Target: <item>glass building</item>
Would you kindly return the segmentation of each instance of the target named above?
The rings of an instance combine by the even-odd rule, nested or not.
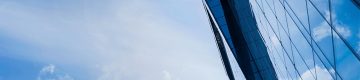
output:
[[[243,76],[249,80],[298,80],[359,80],[360,76],[357,72],[360,67],[360,14],[360,0],[204,0],[203,3],[208,16],[211,27],[215,35],[217,44],[223,60],[224,65],[230,80],[239,80],[239,76]]]
[[[245,77],[246,79],[251,80],[277,80],[276,73],[273,67],[263,40],[259,32],[255,18],[250,5],[249,0],[204,0],[204,5],[209,18],[210,23],[216,38],[217,43],[222,56],[225,67],[230,80],[234,80],[235,78],[233,73],[235,73],[232,66],[237,65],[241,68],[241,72]],[[233,54],[227,54],[231,52]],[[235,59],[228,59],[233,58]]]

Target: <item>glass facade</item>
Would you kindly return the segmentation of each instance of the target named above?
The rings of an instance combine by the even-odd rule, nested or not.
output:
[[[360,10],[357,5],[357,0],[250,0],[251,5],[257,21],[259,29],[263,37],[273,64],[279,80],[288,80],[292,79],[303,80],[360,80],[360,75],[352,73],[358,73],[360,66],[359,56],[360,48],[360,14]]]
[[[360,9],[360,0],[352,0],[355,5]]]
[[[205,7],[209,15],[214,27],[218,29],[218,33],[223,40],[223,47],[231,49],[225,53],[231,53],[223,56],[228,56],[229,61],[227,65],[231,66],[230,74],[236,79],[237,73],[233,70],[241,68],[241,72],[248,80],[266,79],[264,80],[272,79],[291,80],[295,79],[310,80],[360,80],[360,75],[351,73],[357,73],[360,66],[360,18],[360,0],[204,0]],[[238,65],[238,67],[233,67],[233,65]]]
[[[220,51],[221,53],[225,51],[221,51],[221,47],[228,47],[231,51],[226,53],[232,53],[232,55],[235,60],[223,61],[228,73],[229,79],[232,80],[238,75],[232,73],[237,73],[232,70],[234,64],[239,66],[236,68],[241,68],[241,74],[244,74],[245,78],[249,80],[276,80],[277,76],[268,54],[267,49],[261,36],[259,32],[255,18],[248,0],[205,0],[204,2],[207,13],[208,12],[210,20],[209,20],[212,25],[214,33],[216,37],[223,37],[227,44],[228,45],[224,45],[224,42],[217,40]],[[226,57],[232,58],[227,55],[222,55],[223,59],[228,58]],[[219,45],[223,45],[224,46],[219,46]],[[220,34],[220,36],[216,36]],[[236,64],[233,63],[236,62]]]

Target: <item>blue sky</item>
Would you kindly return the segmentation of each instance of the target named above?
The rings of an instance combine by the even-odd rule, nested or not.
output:
[[[0,0],[0,80],[94,80],[222,80],[227,79],[225,72],[220,59],[218,51],[201,2],[200,0],[159,0],[155,1],[143,0],[33,0],[29,1],[19,0]]]

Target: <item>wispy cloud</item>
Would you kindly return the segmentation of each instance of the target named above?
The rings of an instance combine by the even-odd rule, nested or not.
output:
[[[315,27],[313,30],[313,33],[315,34],[313,34],[315,41],[320,41],[327,37],[331,36],[331,29],[326,22],[322,22],[320,25],[320,26]],[[335,26],[336,30],[340,33],[339,34],[345,38],[347,38],[351,36],[351,30],[347,27],[343,25],[335,24]],[[337,38],[339,38],[335,32],[334,31],[334,36]]]
[[[308,70],[301,74],[302,79],[305,80],[315,80],[314,77],[313,77],[311,72],[315,73],[313,72],[316,72],[317,76],[317,79],[320,80],[332,80],[331,76],[328,71],[324,68],[318,67],[320,66],[314,66],[316,67],[309,69],[311,70]],[[300,80],[300,78],[298,79]]]
[[[37,80],[74,80],[74,78],[73,78],[69,75],[66,73],[59,71],[54,65],[50,64],[46,66],[45,66],[41,69],[37,78]]]
[[[314,33],[313,36],[315,40],[316,41],[320,41],[327,37],[331,36],[331,28],[327,23],[325,20],[324,21],[320,23],[320,25],[314,28],[312,32]],[[340,33],[339,34],[345,38],[347,38],[351,36],[351,30],[346,25],[340,24],[339,25],[338,21],[334,21],[333,26],[334,24],[335,30],[336,30]],[[330,12],[328,11],[326,11],[326,18],[329,22],[330,18]],[[334,16],[333,15],[333,20],[337,20],[335,14],[333,14]],[[335,32],[334,31],[334,36],[337,38],[339,38]]]

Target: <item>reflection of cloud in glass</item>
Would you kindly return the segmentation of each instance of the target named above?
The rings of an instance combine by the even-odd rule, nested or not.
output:
[[[329,24],[324,20],[324,21],[320,23],[321,24],[313,29],[313,34],[314,32],[313,36],[315,40],[316,41],[320,41],[325,38],[331,36],[331,28]],[[336,29],[339,33],[339,34],[345,38],[347,38],[351,36],[351,30],[346,26],[342,24],[339,24],[337,20],[336,16],[333,12],[333,16],[332,19],[334,22],[333,24]],[[326,15],[325,15],[327,20],[330,21],[330,12],[328,11],[326,11]],[[337,39],[338,38],[340,37],[336,36],[336,34],[334,31],[334,35]]]
[[[316,69],[317,75],[317,79],[320,80],[332,80],[332,78],[328,71],[324,68],[322,68],[318,66],[316,66],[316,67],[306,71],[304,73],[303,72],[301,76],[303,80],[315,80],[311,73],[311,72],[315,72]],[[331,72],[333,71],[332,69]]]
[[[314,34],[313,34],[315,41],[320,41],[325,38],[331,36],[331,29],[326,22],[322,22],[321,25],[314,28],[313,31]],[[351,36],[351,30],[347,27],[343,25],[337,24],[335,24],[335,27],[336,29],[341,35],[342,36],[345,38],[347,38]],[[334,35],[337,39],[338,38],[340,37],[336,36],[336,34],[334,31]]]

